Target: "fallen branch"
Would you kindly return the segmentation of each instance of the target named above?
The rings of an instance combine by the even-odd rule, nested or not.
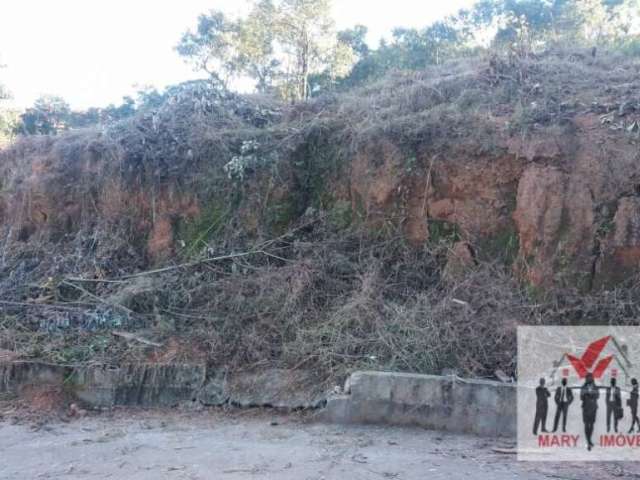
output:
[[[178,265],[171,266],[158,269],[141,272],[124,276],[119,278],[120,281],[163,273],[196,266],[211,262],[229,259],[244,257],[261,253],[266,253],[261,250],[256,251],[252,251],[215,257],[212,257],[196,261],[189,262]]]
[[[120,280],[98,279],[87,279],[75,277],[70,277],[65,279],[65,281],[77,282],[86,283],[109,283],[120,284],[129,283],[125,280]]]
[[[113,307],[119,308],[130,314],[134,313],[133,311],[126,307],[120,304],[114,302],[110,302],[99,297],[95,295],[83,288],[65,280],[60,283],[71,287],[81,292],[100,303]]]
[[[27,307],[49,308],[56,309],[73,310],[77,310],[81,308],[80,306],[73,307],[68,304],[54,303],[45,303],[23,302],[10,301],[4,300],[0,300],[0,305]]]
[[[280,236],[265,242],[258,246],[259,249],[252,250],[245,252],[212,257],[176,265],[169,266],[122,276],[114,279],[93,279],[71,278],[64,280],[69,281],[101,283],[125,283],[127,280],[169,272],[182,269],[189,268],[218,261],[245,257],[253,255],[261,254],[284,261],[288,260],[263,250],[268,246],[279,240],[284,238],[325,218],[326,216],[315,219],[287,232]],[[76,287],[75,285],[70,285]]]
[[[143,344],[155,347],[161,347],[164,345],[135,335],[131,333],[118,331],[112,331],[111,333],[115,336],[123,338],[127,340],[133,340]]]

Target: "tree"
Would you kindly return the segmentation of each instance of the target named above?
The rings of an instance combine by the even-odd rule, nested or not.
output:
[[[278,41],[286,55],[284,64],[290,77],[286,83],[294,88],[289,93],[293,99],[306,99],[309,95],[309,77],[311,73],[319,73],[324,65],[330,64],[329,57],[336,45],[337,38],[334,30],[334,24],[330,16],[330,9],[331,5],[329,0],[281,0],[279,7],[275,11],[272,24]]]
[[[15,128],[18,122],[18,118],[19,116],[16,110],[4,107],[0,107],[0,148],[10,142],[14,135]]]
[[[238,22],[236,47],[237,51],[236,61],[240,71],[257,81],[256,87],[259,92],[265,93],[269,91],[277,80],[282,60],[276,53],[276,32],[272,25],[277,15],[276,7],[271,0],[262,0],[256,3],[246,19]]]
[[[378,78],[393,69],[404,70],[418,70],[430,65],[438,64],[461,53],[468,48],[467,44],[472,30],[467,19],[469,14],[464,10],[457,16],[450,16],[423,29],[407,28],[397,28],[393,30],[391,43],[382,39],[377,49],[373,50],[362,44],[367,31],[350,30],[340,33],[345,41],[349,42],[355,52],[359,53],[357,61],[348,77],[339,83],[344,87],[349,87],[361,84],[372,79]]]
[[[16,118],[16,113],[6,105],[6,101],[11,98],[11,94],[2,82],[0,80],[0,147],[9,142],[13,134],[13,130],[15,126]],[[4,65],[0,65],[0,72],[4,67]]]
[[[361,59],[369,55],[370,49],[366,41],[366,37],[369,29],[363,25],[357,25],[352,28],[343,30],[338,32],[337,37],[338,41],[350,47],[360,60]]]
[[[137,100],[129,96],[124,96],[121,104],[111,104],[104,108],[92,107],[83,111],[72,110],[66,101],[61,97],[49,95],[42,96],[35,101],[32,107],[26,109],[17,119],[13,128],[14,133],[25,135],[55,135],[67,130],[90,127],[96,125],[119,121],[133,116],[139,109],[156,108],[162,104],[166,97],[154,89],[148,87],[138,91]]]
[[[304,100],[310,95],[309,80],[312,75],[325,75],[330,80],[347,74],[354,62],[355,55],[350,44],[339,39],[330,15],[331,0],[259,0],[254,3],[247,17],[232,21],[219,12],[214,11],[199,17],[196,31],[185,33],[176,48],[178,53],[215,78],[222,77],[225,82],[236,76],[247,76],[255,80],[258,91],[277,90],[283,98],[294,100]]]
[[[166,94],[160,93],[155,87],[151,86],[144,86],[140,88],[139,87],[136,98],[135,105],[136,110],[141,109],[151,109],[158,108],[165,102],[166,98]]]
[[[123,119],[130,117],[135,114],[136,110],[136,104],[135,100],[131,97],[125,95],[121,104],[117,106],[113,104],[111,104],[102,110],[101,115],[101,120],[104,122],[111,121],[115,121]]]
[[[633,27],[637,22],[640,11],[640,3],[636,0],[582,0],[577,6],[576,10],[580,16],[584,38],[595,45],[612,45],[622,42],[630,34]]]
[[[231,22],[222,12],[212,10],[207,14],[203,14],[198,17],[198,24],[195,32],[187,31],[182,37],[176,48],[177,52],[195,65],[197,69],[203,70],[211,76],[225,83],[236,71],[237,67],[236,50],[238,42],[238,26],[236,22]]]
[[[525,56],[557,46],[573,46],[591,47],[602,44],[631,54],[640,55],[640,0],[478,0],[471,9],[461,11],[423,29],[401,28],[394,29],[391,41],[382,41],[377,49],[370,49],[362,42],[367,30],[354,29],[338,33],[339,39],[350,45],[357,55],[357,62],[347,77],[340,80],[339,86],[343,88],[351,87],[380,77],[390,70],[418,70],[484,48],[488,39],[494,48],[505,49],[518,56]],[[322,80],[314,78],[314,83]]]
[[[530,54],[536,46],[536,42],[541,41],[546,33],[552,30],[554,15],[554,5],[561,2],[542,0],[484,0],[475,5],[474,11],[475,27],[482,27],[494,26],[496,30],[493,44],[509,47],[522,56]]]
[[[636,0],[481,0],[474,7],[470,16],[473,27],[477,29],[496,28],[494,44],[498,46],[506,46],[520,55],[527,55],[533,50],[547,48],[553,45],[617,45],[628,39],[640,12],[640,2]]]
[[[463,45],[468,35],[468,31],[461,25],[456,25],[454,16],[449,19],[436,22],[424,30],[422,34],[425,42],[429,49],[429,60],[437,65],[441,63],[443,59],[450,57]]]
[[[71,109],[65,100],[61,97],[50,95],[45,95],[40,97],[35,101],[33,106],[27,109],[20,117],[20,124],[18,127],[19,132],[28,135],[54,135],[67,128],[71,114]]]

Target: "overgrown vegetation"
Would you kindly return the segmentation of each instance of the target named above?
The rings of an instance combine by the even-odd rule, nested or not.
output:
[[[479,0],[472,6],[422,29],[395,28],[390,41],[384,40],[374,49],[366,43],[367,27],[360,24],[338,32],[331,17],[329,0],[261,0],[255,2],[247,15],[241,18],[230,18],[222,12],[214,10],[199,16],[196,28],[185,33],[176,47],[177,52],[198,69],[208,73],[213,83],[223,89],[231,88],[238,79],[253,79],[257,93],[293,102],[367,85],[395,72],[416,72],[457,59],[481,58],[491,52],[520,61],[551,51],[564,51],[575,58],[584,58],[605,50],[634,58],[640,51],[640,3],[636,0]],[[109,123],[130,117],[136,112],[160,106],[179,85],[160,92],[150,86],[140,90],[135,97],[124,97],[121,104],[81,111],[71,111],[65,99],[45,94],[24,112],[8,112],[0,106],[0,130],[6,139],[11,135],[53,134],[65,130]],[[537,115],[525,104],[520,111],[523,118],[533,118]],[[474,92],[466,92],[471,99]]]
[[[91,296],[79,294],[58,279],[50,288],[56,291],[57,304],[29,302],[19,306],[5,305],[5,314],[0,321],[2,348],[18,352],[25,358],[37,358],[66,363],[149,361],[157,349],[140,344],[127,345],[110,334],[113,328],[137,329],[139,335],[173,346],[172,361],[206,361],[233,369],[276,367],[313,369],[320,378],[340,378],[354,369],[370,368],[416,372],[439,372],[444,368],[453,368],[465,375],[491,376],[498,367],[511,374],[515,372],[515,329],[517,325],[556,324],[634,324],[639,313],[637,280],[608,292],[583,295],[569,291],[532,297],[501,264],[482,263],[454,282],[442,280],[439,250],[414,251],[399,239],[373,240],[362,230],[341,231],[332,235],[320,221],[274,241],[254,246],[252,255],[207,262],[195,266],[113,283],[66,281],[91,292]],[[3,298],[12,293],[5,285]],[[124,287],[126,294],[115,294]]]
[[[74,363],[140,361],[156,357],[155,347],[126,343],[109,333],[114,329],[129,329],[172,347],[171,360],[206,361],[236,369],[276,366],[314,369],[321,377],[336,378],[357,367],[432,372],[452,367],[467,375],[491,375],[496,367],[513,374],[515,328],[517,324],[635,322],[637,286],[633,280],[611,292],[580,296],[569,286],[560,291],[534,292],[519,284],[510,271],[518,241],[508,229],[479,246],[484,255],[461,276],[450,278],[443,274],[451,244],[462,238],[458,226],[435,220],[430,222],[431,240],[421,248],[408,246],[398,228],[399,218],[387,218],[385,231],[371,231],[361,205],[340,193],[353,156],[383,137],[391,140],[412,159],[396,174],[409,177],[429,167],[423,161],[436,153],[455,162],[447,153],[462,149],[500,155],[502,150],[485,150],[500,129],[491,117],[516,115],[520,105],[541,102],[538,116],[525,122],[535,130],[563,123],[576,105],[598,98],[598,86],[611,80],[610,56],[576,62],[561,52],[543,58],[517,60],[500,57],[435,66],[418,73],[393,75],[355,91],[289,107],[262,99],[233,95],[206,81],[182,85],[157,107],[141,111],[104,129],[79,130],[54,137],[23,139],[0,154],[4,191],[20,202],[28,194],[32,165],[42,161],[49,165],[43,180],[53,205],[40,204],[39,211],[49,219],[38,225],[25,221],[24,208],[5,210],[0,247],[0,299],[3,303],[1,347],[26,357]],[[171,257],[148,258],[151,224],[167,217],[174,236]],[[625,75],[637,75],[638,63],[617,63]],[[68,213],[55,206],[78,202],[80,213]],[[199,206],[192,215],[181,214],[191,208],[184,198]],[[242,166],[242,174],[228,168],[230,161]]]
[[[454,58],[475,56],[486,51],[487,47],[522,58],[569,45],[577,49],[608,48],[634,55],[639,49],[640,41],[637,21],[640,5],[637,0],[480,0],[472,6],[422,29],[395,28],[391,41],[382,40],[377,48],[371,48],[366,44],[367,26],[360,25],[338,32],[332,29],[328,2],[313,0],[263,0],[256,3],[246,18],[232,21],[221,12],[214,11],[200,17],[196,31],[186,33],[177,47],[179,53],[216,78],[230,79],[244,75],[254,78],[259,92],[278,92],[285,99],[299,100],[337,88],[344,89],[363,84],[382,77],[392,70],[421,70],[431,65],[439,65]]]
[[[636,6],[633,2],[485,0],[474,8],[421,31],[398,30],[392,42],[371,50],[364,41],[367,29],[329,30],[332,46],[348,45],[358,62],[340,81],[324,59],[311,68],[301,53],[319,38],[303,43],[290,31],[263,30],[262,21],[281,22],[284,8],[304,8],[307,2],[259,2],[247,20],[231,21],[215,13],[200,18],[198,31],[184,36],[180,50],[213,71],[212,79],[184,83],[161,93],[149,90],[117,107],[73,113],[61,99],[44,98],[21,116],[19,139],[0,153],[0,346],[21,356],[67,363],[146,361],[199,361],[236,369],[279,367],[313,369],[319,377],[335,379],[358,367],[434,373],[451,367],[466,375],[491,376],[497,367],[514,375],[515,327],[522,324],[637,323],[639,283],[635,277],[607,291],[580,292],[570,283],[546,290],[521,284],[513,272],[521,245],[511,222],[476,243],[479,254],[455,276],[445,274],[453,244],[468,237],[454,221],[428,218],[429,241],[409,246],[401,228],[408,217],[400,208],[378,212],[374,223],[366,199],[352,189],[354,159],[366,153],[371,157],[360,175],[385,166],[386,157],[374,148],[389,143],[403,160],[389,167],[398,193],[413,179],[423,179],[425,196],[431,183],[433,160],[451,164],[509,156],[508,140],[545,136],[568,140],[577,114],[604,115],[603,126],[626,141],[637,141],[638,104],[628,98],[635,91],[640,64],[630,56],[635,35],[623,12]],[[239,73],[255,78],[262,95],[244,96],[231,93],[216,77]],[[299,63],[292,77],[282,78],[274,43],[287,38]],[[473,34],[493,26],[498,32],[487,52],[474,43]],[[112,335],[121,328],[164,345],[160,349]],[[327,12],[304,11],[309,36]],[[597,233],[604,238],[612,228],[610,214]],[[602,14],[616,30],[598,28]],[[515,200],[510,197],[504,207],[511,216]],[[571,38],[577,48],[558,48]]]
[[[5,105],[7,101],[11,98],[11,94],[2,82],[2,77],[0,77],[0,148],[4,147],[12,139],[18,114],[11,108]],[[0,74],[5,65],[0,64]]]

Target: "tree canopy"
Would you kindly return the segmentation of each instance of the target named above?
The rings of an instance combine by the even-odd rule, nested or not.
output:
[[[417,70],[458,57],[474,55],[487,49],[524,57],[552,48],[608,47],[629,54],[640,55],[640,0],[477,0],[473,6],[422,28],[395,28],[389,40],[382,39],[375,49],[367,43],[367,27],[359,24],[338,32],[331,16],[331,0],[253,0],[247,14],[239,18],[230,18],[222,12],[213,10],[199,16],[195,28],[183,34],[176,47],[177,52],[196,68],[208,73],[214,83],[223,90],[239,78],[252,79],[258,92],[274,95],[289,101],[300,101],[333,89],[347,89],[381,77],[391,70]],[[124,119],[143,109],[159,107],[181,85],[170,87],[163,94],[152,88],[141,89],[135,97],[124,97],[121,103],[76,112],[60,97],[48,95],[38,99],[21,114],[7,107],[9,93],[2,83],[2,68],[0,64],[0,144],[16,134],[55,134],[61,131]]]
[[[11,94],[2,81],[2,77],[0,77],[0,148],[11,139],[13,135],[16,121],[17,121],[17,113],[12,109],[7,106],[7,101],[11,99]],[[0,64],[0,73],[5,66],[1,65]]]
[[[284,99],[299,100],[308,98],[311,93],[309,80],[312,75],[323,75],[331,81],[346,76],[356,58],[354,47],[363,49],[363,39],[359,45],[352,44],[353,37],[339,36],[330,14],[331,4],[329,0],[260,0],[254,2],[248,16],[235,20],[229,19],[222,12],[212,11],[199,17],[197,28],[184,34],[176,48],[180,55],[225,84],[234,77],[245,76],[254,79],[258,91],[265,92],[277,91]]]
[[[163,94],[151,87],[142,88],[137,93],[136,98],[125,96],[120,104],[111,104],[103,108],[92,107],[85,110],[73,110],[63,98],[55,95],[44,95],[38,98],[31,107],[27,108],[22,114],[13,113],[13,122],[9,130],[15,133],[25,135],[55,135],[66,130],[89,127],[93,125],[113,122],[133,116],[136,112],[147,109],[157,108],[165,101],[172,91],[180,86],[169,87]]]
[[[300,100],[336,86],[349,87],[380,76],[392,69],[420,69],[456,56],[473,54],[479,48],[489,46],[523,56],[557,45],[616,46],[639,50],[637,35],[631,35],[640,13],[639,0],[478,0],[471,9],[463,10],[421,29],[409,28],[395,28],[390,41],[382,41],[376,50],[366,44],[367,27],[360,25],[336,33],[330,14],[330,0],[256,0],[246,17],[233,20],[218,11],[212,11],[199,17],[196,29],[185,33],[176,50],[189,61],[226,85],[229,80],[242,76],[254,79],[258,92],[278,92],[285,99]]]
[[[422,29],[395,28],[390,42],[382,41],[377,49],[360,50],[360,56],[350,75],[340,83],[344,86],[352,86],[380,76],[391,69],[408,70],[420,69],[431,64],[437,64],[454,57],[473,54],[479,49],[489,47],[498,51],[502,50],[518,56],[525,56],[550,48],[608,47],[640,55],[640,0],[478,0],[471,9],[464,9],[459,12]]]

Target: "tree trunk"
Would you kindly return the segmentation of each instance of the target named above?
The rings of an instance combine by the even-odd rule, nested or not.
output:
[[[301,54],[300,89],[300,97],[304,102],[308,97],[308,87],[309,65],[309,58],[310,48],[309,44],[308,33],[304,31],[303,38],[303,42]]]

